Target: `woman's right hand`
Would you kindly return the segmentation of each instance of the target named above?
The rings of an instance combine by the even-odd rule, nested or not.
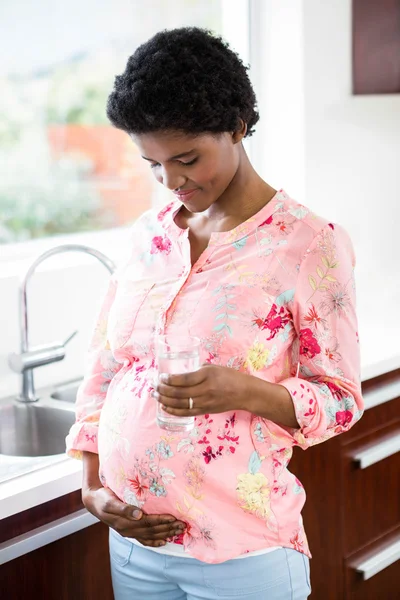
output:
[[[100,486],[94,488],[82,489],[82,498],[85,508],[100,520],[123,536],[133,538],[146,546],[159,547],[165,545],[167,540],[183,533],[187,525],[171,515],[154,515],[145,514],[141,509],[123,502],[109,489]]]

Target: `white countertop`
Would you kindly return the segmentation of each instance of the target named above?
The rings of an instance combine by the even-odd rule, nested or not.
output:
[[[81,462],[62,455],[59,461],[48,464],[48,457],[43,459],[44,466],[29,473],[14,477],[0,484],[0,519],[5,518],[69,493],[81,488],[82,466]],[[400,367],[400,354],[394,354],[380,361],[367,360],[364,356],[362,371],[362,379],[366,380]]]
[[[361,376],[362,381],[368,380],[383,374],[400,368],[400,354],[393,354],[384,359],[377,361],[372,360],[366,361],[362,361]]]
[[[397,321],[393,322],[392,313],[389,311],[383,312],[379,319],[375,317],[376,308],[372,307],[365,308],[363,303],[364,310],[358,310],[359,334],[361,358],[361,375],[363,381],[378,376],[395,369],[400,368],[400,325]]]
[[[82,465],[81,461],[62,456],[59,461],[28,473],[16,477],[8,480],[0,484],[0,519],[6,518],[74,491],[81,488],[82,472]]]

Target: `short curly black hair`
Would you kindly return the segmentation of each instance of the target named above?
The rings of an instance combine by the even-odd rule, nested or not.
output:
[[[194,27],[185,27],[162,31],[140,46],[128,60],[125,72],[116,77],[114,88],[107,101],[107,115],[114,126],[131,134],[139,134],[157,131],[179,130],[189,134],[218,133],[239,130],[241,118],[247,125],[246,137],[252,135],[255,125],[259,119],[255,94],[247,73],[248,69],[237,55],[222,38],[205,29]]]

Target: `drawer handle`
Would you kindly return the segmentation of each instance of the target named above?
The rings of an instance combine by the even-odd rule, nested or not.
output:
[[[356,571],[362,574],[364,580],[368,580],[372,577],[400,559],[400,539],[383,549],[370,558],[355,566]]]
[[[398,433],[383,441],[364,451],[359,452],[358,454],[354,455],[353,460],[362,470],[386,458],[395,454],[400,451],[400,433]]]
[[[59,519],[21,535],[0,544],[0,565],[20,557],[26,554],[87,527],[97,522],[99,520],[85,509],[82,509],[67,516]]]

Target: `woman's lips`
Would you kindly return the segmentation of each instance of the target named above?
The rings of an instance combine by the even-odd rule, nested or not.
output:
[[[178,199],[182,202],[186,202],[191,200],[194,195],[199,191],[198,188],[197,189],[187,190],[182,190],[174,192],[174,193]]]

